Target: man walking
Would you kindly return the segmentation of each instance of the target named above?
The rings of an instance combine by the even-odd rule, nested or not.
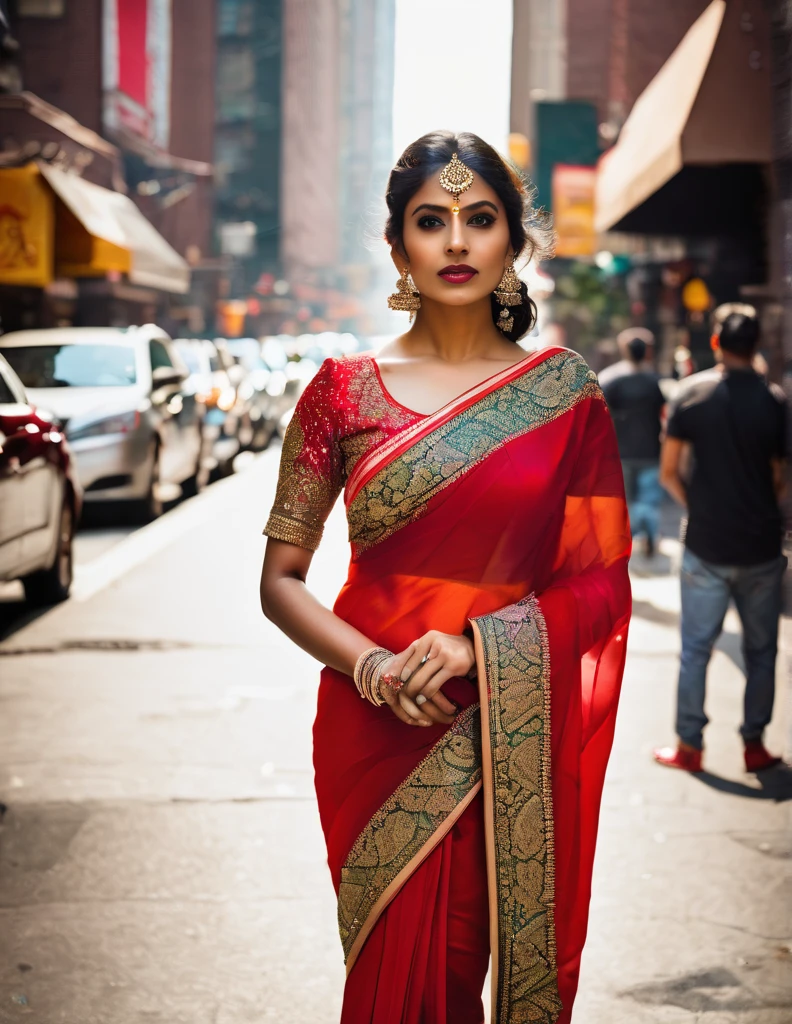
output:
[[[631,525],[633,536],[644,534],[644,551],[648,558],[654,555],[659,529],[659,510],[663,495],[659,482],[661,416],[665,400],[658,383],[659,379],[648,358],[653,348],[654,338],[651,332],[642,328],[633,328],[620,333],[617,343],[626,357],[614,366],[606,368],[600,375],[600,383],[614,421],[622,464]]]
[[[759,341],[759,324],[755,315],[734,313],[725,318],[713,342],[724,372],[684,389],[670,415],[661,460],[661,483],[689,511],[681,578],[681,617],[682,651],[679,677],[676,730],[679,738],[677,747],[654,750],[657,763],[694,772],[702,771],[703,732],[708,720],[704,711],[706,671],[714,644],[720,634],[730,598],[734,599],[743,629],[743,651],[747,675],[742,732],[746,770],[756,772],[781,762],[764,748],[763,733],[771,718],[774,699],[777,640],[786,559],[781,555],[782,519],[779,506],[785,451],[785,411],[783,391],[765,383],[751,366]],[[686,482],[679,475],[684,446],[692,448],[692,472]]]

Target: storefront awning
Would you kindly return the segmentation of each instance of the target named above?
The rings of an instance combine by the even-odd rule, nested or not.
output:
[[[598,231],[619,230],[619,222],[663,187],[684,168],[767,163],[772,159],[771,96],[769,31],[761,0],[746,0],[739,4],[713,0],[684,37],[675,51],[636,102],[615,145],[600,161],[597,178],[595,227]]]
[[[39,170],[63,205],[56,210],[55,255],[58,274],[65,277],[103,276],[110,271],[125,273],[133,284],[175,293],[187,293],[190,285],[190,269],[186,262],[155,229],[127,196],[104,188],[40,162]]]

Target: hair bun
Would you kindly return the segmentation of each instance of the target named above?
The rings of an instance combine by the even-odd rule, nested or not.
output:
[[[491,304],[493,320],[498,325],[500,317],[501,310],[506,307],[514,321],[510,330],[503,330],[503,335],[510,340],[516,342],[533,328],[537,319],[537,307],[533,299],[529,296],[526,283],[520,279],[520,293],[522,297],[522,302],[519,306],[503,307],[493,292],[491,299]]]

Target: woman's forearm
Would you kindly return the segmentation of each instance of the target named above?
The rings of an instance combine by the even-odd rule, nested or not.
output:
[[[374,646],[372,641],[319,602],[309,590],[304,580],[297,577],[282,576],[262,583],[261,601],[264,614],[300,647],[320,662],[351,676],[356,662],[362,652]]]

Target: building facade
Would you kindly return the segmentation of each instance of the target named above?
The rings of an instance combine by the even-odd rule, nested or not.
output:
[[[282,229],[281,176],[283,114],[283,0],[218,0],[215,161],[217,169],[216,223],[216,247],[221,254],[230,257],[232,266],[230,286],[234,294],[247,294],[262,273],[278,273]]]
[[[55,169],[79,176],[82,180],[128,196],[149,223],[194,271],[191,291],[170,298],[166,288],[142,287],[101,275],[79,287],[79,293],[87,299],[67,314],[60,308],[59,317],[84,322],[98,318],[120,323],[155,317],[171,331],[201,330],[213,300],[207,293],[204,269],[211,260],[213,228],[214,91],[216,20],[214,0],[10,0],[8,17],[18,45],[19,93],[6,97],[3,112],[5,127],[3,166],[28,158],[51,163]]]

